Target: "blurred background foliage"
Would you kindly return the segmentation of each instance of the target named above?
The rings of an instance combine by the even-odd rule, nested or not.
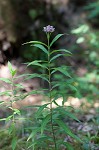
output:
[[[75,85],[79,91],[78,97],[86,97],[91,100],[97,99],[99,95],[99,37],[99,0],[41,0],[16,0],[0,0],[0,62],[5,64],[9,60],[20,57],[24,62],[31,61],[37,59],[43,59],[46,57],[40,51],[35,48],[28,45],[26,46],[22,46],[22,43],[32,40],[40,40],[46,43],[46,37],[42,31],[43,27],[49,24],[54,25],[56,29],[53,36],[59,33],[66,33],[69,34],[58,41],[54,46],[55,49],[62,47],[68,49],[73,53],[72,57],[63,58],[57,59],[57,64],[65,64],[71,66],[71,71],[75,80]]]

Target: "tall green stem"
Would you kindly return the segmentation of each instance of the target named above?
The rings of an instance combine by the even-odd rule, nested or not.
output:
[[[11,99],[12,97],[11,102],[11,107],[13,108],[14,96],[14,80],[12,75],[12,81],[11,79],[12,85],[12,96]],[[14,124],[14,111],[13,113],[13,120],[12,120]]]
[[[48,68],[49,74],[48,72],[49,78],[49,93],[50,107],[51,117],[51,121],[52,131],[53,137],[55,148],[55,150],[57,150],[56,141],[54,130],[53,120],[52,115],[53,117],[52,106],[52,102],[51,89],[51,69],[50,56],[50,33],[47,34],[48,46],[48,53],[49,51],[48,56]]]
[[[12,131],[13,140],[15,138],[16,134],[15,121],[15,116],[13,108],[14,96],[14,80],[13,75],[11,80],[12,84],[12,94],[11,105],[13,113],[12,123],[14,126],[13,130]]]

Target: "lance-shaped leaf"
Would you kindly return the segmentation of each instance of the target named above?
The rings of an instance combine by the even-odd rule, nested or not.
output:
[[[64,55],[65,54],[58,54],[54,56],[50,59],[50,63],[51,62],[57,58]]]
[[[12,82],[11,83],[10,79],[6,78],[0,78],[0,80],[1,80],[7,83],[11,84]]]
[[[78,91],[76,87],[70,84],[67,85],[72,89],[70,90],[72,90],[76,92]]]
[[[63,67],[59,67],[56,69],[66,76],[71,78],[71,77],[67,71],[66,72],[66,68]]]
[[[43,120],[41,124],[41,133],[42,135],[47,124],[50,120],[51,119],[51,115],[49,113]]]
[[[66,72],[66,67],[56,67],[58,68],[53,68],[53,71],[50,73],[52,74],[56,72],[57,71],[61,72],[62,74],[70,78],[71,78],[71,77],[67,71]]]
[[[6,122],[7,122],[13,118],[13,115],[11,115],[6,118]]]
[[[8,91],[0,92],[0,97],[2,95],[11,96],[11,91],[10,90],[6,90]]]
[[[20,84],[12,84],[15,86],[22,89],[23,87],[24,89],[24,86]]]
[[[28,92],[27,97],[29,95],[38,94],[42,94],[43,95],[42,91],[36,90],[32,90],[34,91]]]
[[[24,80],[27,80],[33,78],[40,78],[48,82],[49,84],[49,81],[47,77],[45,77],[42,73],[42,75],[35,73],[33,74],[28,74],[28,77]]]
[[[73,138],[81,142],[83,141],[79,138],[79,137],[72,133],[68,126],[62,121],[60,120],[55,120],[55,121],[64,131],[64,132]]]
[[[60,95],[57,95],[57,97],[56,95],[52,101],[55,105],[59,107],[60,106],[57,102],[58,98],[60,98]]]
[[[36,118],[38,118],[41,114],[43,110],[47,107],[47,105],[51,104],[50,103],[46,103],[48,104],[45,104],[39,107],[39,108],[36,113]]]
[[[34,61],[33,61],[27,64],[29,65],[26,66],[34,65],[44,68],[48,69],[46,65],[45,64],[41,64],[42,62],[43,61],[36,60]]]
[[[8,67],[13,78],[14,76],[15,75],[17,71],[13,69],[11,64],[12,63],[8,62]]]
[[[15,129],[15,123],[13,121],[8,129],[9,136],[10,135],[11,135]]]
[[[51,75],[56,72],[57,72],[57,69],[55,68],[51,68],[54,70],[51,71]]]
[[[14,110],[14,114],[16,114],[21,115],[21,114],[20,110],[16,109],[12,109]]]
[[[5,118],[1,119],[0,120],[1,121],[5,121],[7,119]]]
[[[73,54],[69,51],[65,49],[61,49],[57,50],[53,50],[50,54],[56,53],[59,52],[69,53],[70,55]]]
[[[40,148],[45,149],[45,147],[49,146],[46,144],[50,142],[49,141],[53,142],[53,139],[47,135],[48,136],[43,135],[40,137],[36,140],[35,140],[31,143],[34,143],[27,148],[30,149],[31,147],[35,149],[32,150],[36,149],[34,148],[35,144],[37,149],[37,147]]]
[[[80,122],[75,115],[74,115],[68,111],[67,111],[62,107],[61,106],[56,109],[62,114],[62,115],[67,116],[79,122]]]
[[[17,138],[15,136],[12,140],[11,144],[12,146],[12,150],[15,150],[16,148],[17,142]]]
[[[31,74],[23,74],[21,75],[20,75],[14,78],[16,79],[28,76]]]
[[[60,84],[58,83],[56,83],[52,86],[51,90],[53,90],[55,88],[60,86]]]
[[[40,132],[40,128],[38,127],[34,128],[32,128],[32,132],[28,138],[27,141],[29,141],[29,140],[34,138],[34,136],[38,133],[36,132]]]
[[[12,73],[12,69],[13,71],[11,63],[9,61],[8,63],[8,67],[10,71],[10,73]]]
[[[40,41],[31,41],[29,42],[24,43],[21,45],[32,44],[40,44],[45,46],[48,47],[46,44]]]
[[[59,34],[56,36],[55,37],[50,44],[50,47],[61,37],[65,34]]]
[[[60,53],[62,54],[58,54],[54,56],[50,59],[50,63],[51,62],[61,56],[70,56],[72,55],[68,54]]]
[[[0,105],[4,104],[5,102],[4,101],[0,101]]]
[[[39,44],[36,44],[32,45],[40,49],[48,55],[50,53],[48,51],[43,45]]]

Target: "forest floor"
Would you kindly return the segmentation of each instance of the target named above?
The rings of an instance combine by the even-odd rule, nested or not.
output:
[[[84,139],[88,139],[90,141],[86,144],[88,145],[84,145],[85,148],[87,147],[91,149],[88,149],[89,150],[99,150],[99,110],[99,102],[97,101],[93,102],[95,103],[90,103],[84,98],[80,99],[72,97],[69,97],[66,103],[64,104],[67,106],[73,106],[74,110],[73,112],[78,118],[81,122],[79,123],[76,121],[70,120],[72,119],[65,118],[65,120],[71,129],[83,139],[85,136],[86,138]],[[43,104],[46,102],[42,101],[43,96],[39,95],[34,94],[34,95],[29,96],[23,100],[21,100],[17,102],[12,106],[15,108],[21,109],[25,106],[32,105]],[[24,80],[24,77],[22,77],[20,81],[20,79],[17,81],[15,82],[21,83],[24,87],[23,92],[30,92],[31,90],[35,90],[39,88],[41,85],[40,81],[37,79],[31,79],[24,82],[20,82]],[[20,58],[19,60],[12,60],[12,62],[11,62],[13,66],[17,71],[17,76],[25,73],[29,73],[33,72],[29,69],[27,69],[25,65],[21,63],[21,62]],[[0,78],[11,78],[8,67],[7,65],[1,65],[0,68]],[[5,83],[1,81],[0,82],[0,92],[2,92],[9,89],[11,87]],[[7,111],[4,107],[0,108],[0,118],[2,118],[6,116]],[[7,96],[3,95],[4,96],[0,96],[0,101],[5,101],[5,103],[9,100]],[[66,136],[64,140],[69,142],[72,143],[72,138],[71,138],[68,136]],[[6,150],[3,143],[2,145],[0,141],[0,149],[5,150]],[[58,98],[57,103],[61,105],[62,101],[62,98]],[[80,150],[82,149],[78,148],[78,144],[76,148],[76,145],[75,148],[76,150]],[[0,124],[1,129],[2,131],[2,124]],[[53,108],[56,107],[53,103]],[[27,111],[27,113],[29,112],[31,111]],[[10,149],[11,148],[7,149],[10,150]],[[88,150],[86,149],[84,149],[84,150]],[[6,129],[6,124],[5,127]]]

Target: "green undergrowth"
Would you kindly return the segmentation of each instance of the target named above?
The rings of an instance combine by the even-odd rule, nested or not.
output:
[[[98,125],[99,123],[98,110],[93,107],[89,107],[89,109],[86,105],[87,109],[82,109],[82,107],[79,109],[74,110],[74,109],[70,111],[71,114],[71,112],[78,117],[79,121],[80,120],[82,121],[80,123],[75,120],[72,120],[72,119],[62,115],[61,118],[64,122],[65,123],[71,128],[74,133],[84,141],[82,144],[77,141],[69,136],[64,134],[63,131],[60,135],[56,135],[57,139],[63,139],[65,140],[73,146],[73,149],[69,149],[72,150],[98,150],[99,144],[99,140]],[[28,139],[28,135],[32,133],[33,128],[40,125],[40,119],[38,123],[34,118],[34,112],[37,110],[31,110],[33,109],[29,108],[26,110],[21,110],[22,113],[23,111],[22,115],[24,118],[28,118],[31,121],[27,121],[27,119],[23,122],[22,121],[22,125],[16,122],[17,137],[17,145],[16,150],[32,150],[32,147],[29,148],[29,146],[32,140],[26,140]],[[11,144],[13,139],[13,135],[11,133],[10,135],[7,127],[6,126],[8,125],[3,125],[0,130],[0,150],[12,150]],[[92,130],[88,131],[84,132],[83,129],[84,126],[86,126],[88,130],[89,130],[91,125],[92,129]],[[45,140],[44,139],[44,137],[43,138],[43,140],[46,142],[50,142],[49,143],[43,143],[49,145],[52,143],[49,141]],[[93,115],[90,113],[89,112],[91,109],[95,111]],[[35,148],[35,150],[41,150],[41,148],[39,147]],[[45,111],[44,110],[43,115],[46,115],[47,112]],[[68,150],[63,147],[60,148],[63,150]],[[47,150],[47,147],[46,147],[42,149],[45,150]],[[78,130],[78,129],[81,125],[81,130]],[[86,117],[87,119],[89,115],[89,119],[87,121]],[[39,140],[39,134],[37,134],[38,138]],[[24,132],[22,136],[22,134],[23,130]],[[47,132],[47,136],[49,136],[48,134]],[[50,150],[54,150],[53,148]],[[95,128],[96,131],[94,131]],[[46,133],[46,132],[47,131],[43,132]],[[27,115],[26,113],[27,110]],[[42,143],[41,140],[40,142]],[[91,118],[90,116],[91,114]],[[85,124],[86,122],[86,125]],[[49,128],[48,129],[49,131]]]
[[[12,148],[11,144],[13,137],[11,134],[10,136],[7,129],[0,129],[0,150],[12,150]],[[27,142],[26,144],[26,138],[19,138],[17,142],[17,147],[16,148],[17,150],[21,150],[24,149],[25,150]]]

